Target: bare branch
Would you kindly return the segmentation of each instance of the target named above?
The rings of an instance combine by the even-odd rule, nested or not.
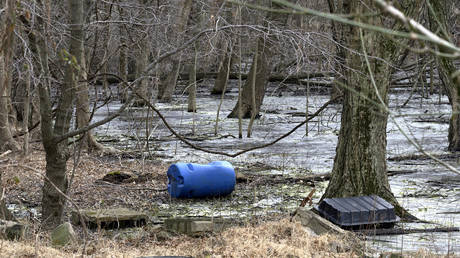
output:
[[[166,119],[156,107],[152,104],[142,95],[134,91],[137,96],[147,103],[147,104],[160,118],[169,131],[181,141],[194,149],[202,151],[207,153],[216,154],[222,155],[230,157],[236,157],[247,152],[254,151],[252,150],[260,149],[271,146],[290,135],[309,121],[320,114],[326,107],[333,103],[343,95],[336,96],[324,104],[313,114],[293,128],[290,131],[276,139],[271,142],[239,151],[234,153],[229,153],[211,150],[198,146],[192,143],[186,139],[172,128],[166,120]]]

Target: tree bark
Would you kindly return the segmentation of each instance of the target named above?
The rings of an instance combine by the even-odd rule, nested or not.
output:
[[[345,37],[344,33],[345,31],[343,27],[345,25],[331,20],[332,39],[336,42],[336,56],[335,69],[339,72],[336,73],[336,77],[332,86],[331,93],[331,99],[335,99],[335,98],[343,93],[341,87],[347,84],[342,75],[344,74],[345,66],[344,68],[345,56],[345,50],[344,45]],[[336,14],[338,11],[343,9],[343,0],[328,0],[328,2],[330,13]],[[338,99],[339,102],[341,99]]]
[[[85,127],[90,123],[91,117],[89,97],[89,86],[87,82],[87,71],[86,67],[85,54],[83,45],[84,39],[84,32],[82,32],[82,38],[77,39],[81,41],[81,53],[75,52],[75,56],[79,65],[80,69],[77,70],[75,75],[76,85],[76,116],[77,128],[81,128]],[[93,150],[105,150],[104,146],[97,142],[93,135],[91,131],[87,131],[83,136],[81,140],[81,147],[90,151]],[[80,52],[80,49],[75,50]]]
[[[172,60],[172,69],[168,73],[168,75],[165,80],[160,83],[159,88],[158,94],[157,98],[162,102],[171,102],[172,98],[176,85],[181,65],[181,57]],[[181,35],[184,31],[187,25],[191,11],[193,2],[192,0],[183,0],[177,18],[176,27],[173,29],[176,34],[176,42],[179,42],[183,36]]]
[[[270,61],[272,57],[272,53],[270,49],[270,45],[264,37],[259,37],[257,41],[257,49],[258,53],[254,56],[248,78],[245,82],[241,95],[241,112],[243,118],[250,118],[252,109],[255,116],[259,115],[260,108],[263,102],[264,97],[268,80],[272,68]],[[238,109],[239,101],[238,101],[232,111],[228,116],[228,118],[238,118]],[[255,79],[255,107],[252,106],[252,98],[253,100],[252,92],[252,88],[254,77]],[[254,70],[254,64],[257,63],[257,71]]]
[[[218,59],[218,63],[217,76],[212,89],[211,92],[212,95],[222,94],[224,90],[228,90],[227,84],[232,62],[233,62],[232,53],[232,41],[224,36],[222,36],[217,38],[217,47],[221,52]],[[223,16],[222,18],[229,21],[233,21],[232,15],[229,8],[225,9],[224,0],[219,0],[214,2],[214,10],[212,13],[215,21]],[[211,26],[215,27],[215,24],[211,24]]]
[[[448,150],[454,152],[460,151],[460,85],[456,85],[455,78],[451,77],[457,70],[452,59],[448,58],[448,57],[436,55],[439,64],[438,70],[439,76],[447,93],[452,110],[452,114],[449,122],[448,139]],[[430,13],[430,22],[432,31],[441,31],[441,37],[442,37],[452,42],[452,34],[448,23],[446,6],[444,1],[430,1],[433,8],[433,13]],[[448,54],[453,54],[448,49],[441,49],[441,51]]]
[[[51,112],[49,94],[42,86],[40,92],[42,116],[45,116],[46,121],[42,123],[42,134],[43,142],[46,154],[46,179],[42,189],[43,193],[42,198],[42,222],[46,228],[53,228],[61,223],[66,200],[55,188],[56,186],[62,193],[67,193],[68,185],[68,180],[66,172],[66,163],[69,157],[70,157],[67,140],[56,142],[55,137],[69,132],[73,108],[74,92],[77,85],[77,77],[78,72],[81,68],[81,58],[83,54],[83,2],[79,0],[68,0],[70,15],[70,25],[69,23],[70,34],[69,55],[64,57],[66,66],[64,82],[60,91],[59,101],[56,112],[56,118],[53,128],[51,121]]]
[[[3,171],[0,170],[0,219],[5,220],[10,220],[14,219],[10,211],[7,209],[3,194],[2,175]],[[7,151],[7,152],[0,154],[0,159],[4,158],[7,155],[12,151]],[[0,162],[1,164],[1,160]]]
[[[344,26],[346,38],[345,44],[347,48],[362,52],[360,32],[363,36],[364,46],[369,57],[381,57],[369,59],[371,70],[374,76],[378,94],[368,76],[368,69],[364,57],[350,51],[346,53],[345,65],[349,68],[344,71],[347,87],[344,91],[343,107],[341,121],[341,125],[331,178],[328,186],[322,198],[358,196],[375,194],[385,199],[394,205],[397,212],[400,216],[404,216],[404,210],[398,203],[391,191],[388,180],[386,162],[386,129],[388,114],[380,102],[379,93],[386,106],[388,101],[388,91],[392,69],[390,65],[396,63],[402,50],[395,45],[392,41],[377,33],[364,31],[357,27],[349,26]],[[358,21],[382,26],[381,17],[361,17],[355,14],[370,12],[367,8],[375,6],[372,0],[345,0],[344,5],[345,13],[354,14]],[[416,10],[415,4],[412,10]],[[399,42],[403,44],[408,42]]]
[[[195,53],[192,65],[191,63],[189,69],[189,73],[188,98],[188,106],[187,111],[190,112],[196,112],[196,96],[197,82],[196,78],[197,58],[197,51],[198,46],[196,44],[195,46]]]
[[[11,69],[14,47],[14,31],[16,23],[16,1],[12,0],[7,0],[5,8],[6,15],[2,15],[0,18],[1,19],[0,26],[3,36],[0,40],[2,46],[0,54],[0,146],[0,150],[6,150],[19,151],[21,146],[12,138],[11,127],[9,120],[9,114],[11,102],[10,98],[11,86]]]
[[[118,84],[118,90],[121,101],[123,103],[127,100],[128,96],[128,90],[125,86],[127,81],[128,81],[128,60],[126,40],[124,31],[123,26],[125,25],[120,25],[119,28],[119,36],[120,34],[119,41],[120,46],[119,51],[119,64],[118,69],[119,75],[120,77],[123,81]],[[124,18],[123,8],[120,6],[118,6],[120,20]]]
[[[224,89],[228,89],[227,85],[228,81],[229,74],[231,66],[231,63],[228,65],[229,61],[231,62],[231,49],[230,51],[231,46],[229,46],[230,42],[225,42],[221,44],[223,44],[222,53],[220,59],[217,75],[214,85],[214,86],[211,91],[211,94],[215,95],[223,93]]]
[[[147,66],[148,61],[148,57],[150,53],[150,49],[148,47],[147,40],[148,39],[145,38],[141,39],[137,47],[136,52],[136,78],[140,78],[138,82],[138,87],[137,85],[138,91],[139,93],[144,96],[149,96],[148,83],[148,82],[147,78],[141,78],[145,69]],[[136,97],[136,98],[133,104],[135,106],[144,106],[147,104],[141,99]],[[149,99],[149,97],[146,98]]]
[[[272,65],[273,50],[270,41],[275,39],[273,38],[269,39],[264,36],[260,36],[257,41],[257,55],[254,56],[248,77],[243,87],[241,98],[241,103],[239,100],[227,118],[238,118],[238,106],[241,105],[241,113],[243,118],[251,118],[251,111],[256,118],[258,116],[264,97],[267,83],[273,68]],[[285,25],[287,21],[288,15],[284,14],[268,12],[267,20],[271,22],[270,26],[277,25]],[[255,97],[256,103],[254,107],[252,104],[252,98],[253,100],[252,92],[253,78],[255,78]],[[271,8],[282,8],[277,4],[275,4],[270,2]],[[255,71],[254,66],[255,61],[257,64],[257,71]]]

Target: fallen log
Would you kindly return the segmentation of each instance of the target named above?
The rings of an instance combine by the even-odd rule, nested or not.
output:
[[[244,183],[251,182],[256,180],[260,181],[261,180],[266,180],[273,184],[280,183],[284,183],[288,182],[295,183],[303,183],[310,184],[313,182],[321,182],[330,180],[331,173],[316,174],[304,176],[293,177],[289,177],[277,175],[255,175],[243,172],[239,172],[237,175],[237,183]],[[392,176],[404,174],[410,174],[418,172],[417,170],[387,170],[388,176]]]
[[[290,75],[282,74],[271,74],[269,78],[270,83],[271,82],[297,83],[300,80],[317,78],[330,77],[334,76],[334,72],[314,72],[312,73],[303,73]],[[198,80],[213,78],[217,78],[217,72],[208,72],[206,73],[197,73],[196,75]],[[233,80],[239,79],[239,73],[229,73],[229,79],[235,79]],[[188,80],[188,74],[180,74],[178,80]],[[246,81],[248,74],[241,74],[241,78]]]

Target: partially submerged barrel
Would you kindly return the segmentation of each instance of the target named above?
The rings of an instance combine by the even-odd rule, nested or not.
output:
[[[224,196],[230,194],[234,189],[236,181],[236,177],[234,169],[230,163],[226,161],[215,161],[205,165],[190,163],[176,163],[170,166],[167,172],[168,180],[168,191],[172,197],[179,198],[196,198],[212,196]]]

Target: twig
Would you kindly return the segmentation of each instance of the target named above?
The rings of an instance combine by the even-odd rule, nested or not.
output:
[[[407,25],[418,34],[411,34],[413,38],[417,39],[421,36],[424,36],[429,41],[441,47],[448,49],[453,52],[456,53],[455,56],[460,56],[460,49],[450,42],[440,37],[435,34],[413,19],[405,16],[401,11],[397,9],[389,3],[383,0],[375,0],[376,3],[382,11],[386,12],[400,22]]]
[[[4,153],[0,154],[0,158],[2,158],[11,153],[13,151],[10,150],[5,151]]]
[[[313,188],[310,193],[309,193],[307,197],[304,198],[299,206],[300,207],[305,207],[308,201],[310,207],[312,204],[312,197],[316,190],[316,188]],[[297,215],[298,211],[298,209],[296,209],[291,215],[290,221],[292,222],[294,217]]]

